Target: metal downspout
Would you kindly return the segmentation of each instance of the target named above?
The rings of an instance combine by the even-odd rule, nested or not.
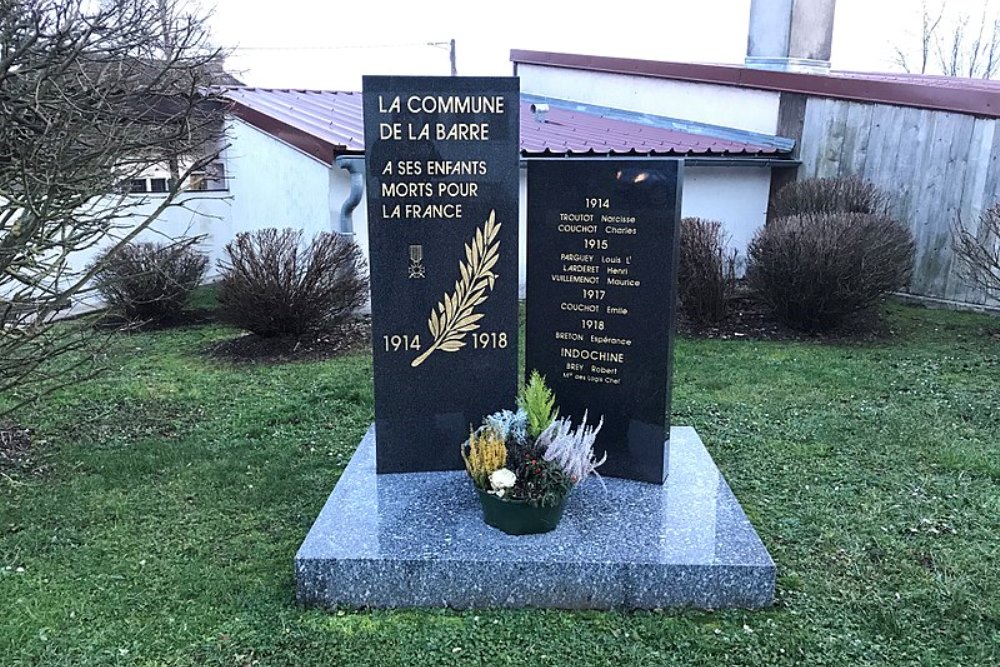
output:
[[[343,155],[335,157],[335,164],[349,173],[351,181],[350,192],[340,208],[339,233],[350,235],[354,235],[354,227],[352,215],[354,210],[360,202],[364,192],[364,156]]]

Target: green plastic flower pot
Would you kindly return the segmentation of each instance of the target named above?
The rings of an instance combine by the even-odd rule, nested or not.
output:
[[[524,501],[505,500],[476,488],[481,503],[485,522],[489,525],[511,535],[521,535],[545,533],[554,530],[557,526],[562,516],[567,496],[563,497],[557,505],[550,507],[536,507]]]

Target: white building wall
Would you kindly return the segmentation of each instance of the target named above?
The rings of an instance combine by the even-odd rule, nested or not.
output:
[[[330,166],[294,148],[240,120],[234,119],[228,127],[231,145],[227,152],[227,169],[233,202],[228,221],[217,228],[217,236],[227,242],[238,232],[270,227],[290,227],[303,229],[307,238],[321,231],[336,231],[339,211],[330,211],[330,190],[335,182],[331,180]],[[349,192],[349,177],[345,193]]]
[[[206,240],[202,245],[202,250],[210,253],[213,263],[221,248],[214,245],[213,238],[218,233],[218,227],[228,219],[231,204],[229,192],[200,192],[180,195],[174,205],[163,211],[153,223],[136,237],[135,242],[165,243],[189,237],[205,236]],[[150,215],[162,202],[162,198],[155,195],[136,196],[136,206],[131,209],[133,224],[124,223],[109,232],[102,244],[73,253],[68,261],[74,272],[83,271],[103,250],[119,241]]]
[[[303,229],[307,239],[321,231],[337,231],[339,223],[339,207],[350,191],[349,174],[315,159],[238,119],[233,119],[226,130],[230,143],[223,156],[227,172],[229,190],[224,192],[195,192],[183,194],[178,198],[178,205],[166,209],[151,226],[137,237],[135,241],[166,242],[187,237],[205,237],[199,248],[210,255],[209,275],[210,279],[218,275],[218,261],[224,257],[224,247],[240,232],[269,227]],[[131,231],[131,226],[123,223],[99,246],[72,254],[70,261],[73,272],[83,271],[101,251]],[[163,201],[157,194],[136,195],[136,205],[132,219],[137,222],[144,219]],[[361,239],[367,252],[367,229],[363,223]],[[356,213],[355,220],[365,220]],[[363,204],[359,209],[364,214]]]
[[[699,217],[721,221],[725,230],[731,237],[730,246],[738,250],[741,256],[745,257],[746,248],[755,233],[765,222],[770,187],[771,169],[758,167],[687,167],[684,174],[682,212],[683,217]]]
[[[776,92],[705,83],[696,83],[649,77],[588,71],[524,64],[519,64],[517,69],[522,93],[531,94],[715,125],[772,135],[776,134],[780,93]]]

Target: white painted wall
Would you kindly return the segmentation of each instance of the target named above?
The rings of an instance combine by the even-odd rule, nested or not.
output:
[[[221,254],[222,247],[229,238],[219,234],[221,228],[226,228],[230,214],[232,201],[228,192],[199,192],[181,195],[174,205],[162,212],[155,222],[137,236],[135,242],[166,242],[187,237],[205,236],[201,249],[210,254],[211,261],[209,269],[210,277],[215,271],[215,261]],[[66,275],[81,275],[101,252],[131,232],[134,226],[145,220],[162,203],[162,197],[155,195],[137,195],[132,210],[135,222],[131,225],[125,220],[108,233],[103,243],[71,254],[68,259],[69,271]],[[94,295],[85,295],[72,306],[71,312],[79,312],[99,305]]]
[[[147,242],[164,242],[172,239],[205,235],[209,238],[216,233],[220,224],[224,224],[228,217],[231,206],[229,192],[199,192],[180,195],[173,206],[166,209],[151,226],[139,234],[136,240]],[[124,223],[109,233],[106,242],[97,247],[74,253],[71,257],[71,264],[75,269],[82,268],[91,262],[98,253],[130,232],[138,222],[148,217],[162,203],[162,198],[155,195],[136,196],[132,217],[136,222],[131,226]],[[204,249],[209,252],[211,244],[206,242]]]
[[[347,172],[319,161],[238,119],[233,119],[226,130],[231,144],[224,155],[230,191],[189,193],[179,196],[178,206],[170,207],[159,216],[155,223],[137,237],[137,241],[161,242],[187,237],[205,237],[199,248],[210,256],[209,279],[218,275],[217,263],[224,255],[224,247],[240,232],[269,227],[302,229],[307,239],[321,231],[339,231],[339,208],[350,192],[350,178]],[[104,249],[131,230],[127,223],[110,233],[105,243],[71,255],[70,264],[74,272],[82,271]],[[162,198],[154,194],[137,196],[133,219],[142,220],[158,206]],[[363,203],[355,215],[356,225],[361,233],[358,238],[367,254],[367,230]],[[77,307],[83,308],[97,304],[81,303]]]
[[[349,191],[349,178],[339,181],[331,178],[330,166],[294,148],[240,120],[234,118],[229,125],[228,132],[231,142],[226,157],[230,191],[234,199],[229,220],[218,228],[219,236],[228,240],[238,232],[269,227],[290,227],[303,229],[307,237],[321,231],[336,231],[340,210],[330,211],[331,189],[341,183],[346,183],[343,200]]]
[[[554,98],[704,123],[772,135],[776,134],[780,94],[776,92],[705,83],[696,83],[649,77],[606,73],[524,64],[519,64],[517,69],[523,93],[541,95]]]
[[[685,169],[683,188],[682,213],[683,217],[698,217],[722,221],[725,230],[731,237],[730,245],[740,252],[741,257],[745,257],[746,248],[755,233],[765,222],[772,171],[768,168],[754,167],[721,167],[689,167]]]
[[[228,129],[231,144],[224,157],[230,190],[226,192],[204,192],[183,194],[179,199],[181,206],[168,208],[151,227],[140,235],[138,241],[153,241],[195,236],[205,236],[201,249],[211,255],[210,276],[215,274],[216,261],[223,257],[224,248],[239,232],[268,227],[290,227],[303,229],[307,238],[320,231],[332,231],[337,229],[340,202],[346,198],[350,185],[346,172],[339,178],[323,163],[239,120],[233,120]],[[76,254],[73,258],[73,268],[82,268],[115,238],[119,238],[128,230],[124,228],[110,235],[109,241],[100,247]],[[161,199],[154,194],[146,196],[135,209],[135,219],[142,219],[155,209]],[[331,213],[329,202],[336,199],[338,208]]]

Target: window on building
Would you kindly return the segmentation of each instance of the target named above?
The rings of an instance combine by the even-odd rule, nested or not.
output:
[[[225,165],[221,162],[217,162],[209,165],[203,170],[191,173],[189,180],[187,189],[193,191],[223,191],[228,190],[228,184],[225,177]]]

